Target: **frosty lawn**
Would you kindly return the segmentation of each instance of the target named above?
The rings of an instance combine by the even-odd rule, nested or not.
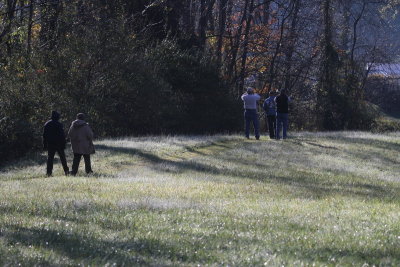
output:
[[[9,166],[0,172],[0,265],[78,265],[135,265],[250,265],[290,266],[307,265],[379,265],[400,266],[400,134],[379,135],[357,132],[338,133],[299,133],[284,141],[272,141],[263,136],[261,141],[247,140],[239,136],[183,137],[156,137],[103,140],[96,143],[97,152],[93,159],[94,176],[85,176],[81,165],[79,177],[64,177],[59,162],[55,166],[54,177],[45,178],[44,153]],[[67,157],[70,163],[72,158],[69,150]]]

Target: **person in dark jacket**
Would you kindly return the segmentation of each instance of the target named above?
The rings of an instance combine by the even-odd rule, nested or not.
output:
[[[270,138],[273,139],[275,138],[276,126],[276,109],[275,96],[276,98],[275,92],[271,91],[269,92],[269,96],[265,101],[263,105],[263,108],[267,117],[267,121],[269,133]]]
[[[283,139],[287,139],[288,119],[288,109],[289,109],[288,105],[290,101],[290,99],[287,95],[285,89],[283,89],[280,94],[280,95],[275,98],[276,106],[277,110],[276,123],[276,139],[279,140],[280,138],[280,132],[283,127],[282,133],[283,131]]]
[[[93,133],[88,123],[84,119],[85,117],[83,113],[78,113],[76,119],[76,120],[72,122],[71,126],[68,133],[68,138],[70,139],[72,148],[74,155],[73,163],[72,168],[71,175],[75,175],[77,174],[81,158],[83,156],[85,164],[85,170],[87,174],[91,173],[93,172],[91,166],[90,155],[95,153],[93,142]]]
[[[48,151],[47,166],[47,175],[50,176],[52,175],[54,157],[56,152],[57,152],[60,158],[64,171],[65,175],[69,175],[69,169],[67,165],[66,158],[64,150],[66,145],[66,140],[64,131],[63,126],[59,121],[61,115],[56,111],[52,111],[51,120],[47,121],[44,126],[43,135],[43,148]]]

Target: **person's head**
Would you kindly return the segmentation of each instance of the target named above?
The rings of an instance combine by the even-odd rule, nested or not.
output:
[[[51,118],[53,120],[59,120],[60,118],[60,114],[56,111],[52,111]]]
[[[254,88],[250,87],[248,87],[247,90],[247,94],[254,94]]]
[[[286,89],[282,89],[280,94],[282,95],[286,95],[287,94],[287,90]]]
[[[274,96],[275,94],[275,92],[273,91],[269,91],[269,96]]]
[[[85,119],[85,115],[82,113],[78,113],[76,117],[76,119],[80,120],[84,120]]]

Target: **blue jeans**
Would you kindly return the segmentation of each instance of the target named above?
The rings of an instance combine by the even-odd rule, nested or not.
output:
[[[288,114],[286,113],[277,113],[276,122],[276,139],[280,139],[280,132],[283,127],[283,137],[284,139],[287,138],[288,120]]]
[[[250,132],[250,123],[252,122],[254,127],[255,135],[256,138],[259,138],[259,123],[257,111],[252,109],[246,109],[244,113],[245,123],[245,134],[247,138],[249,138]]]

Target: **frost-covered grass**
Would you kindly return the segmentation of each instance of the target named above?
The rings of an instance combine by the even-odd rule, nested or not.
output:
[[[354,266],[400,266],[400,133],[381,135],[357,132],[336,133],[299,133],[284,141],[274,141],[263,137],[261,141],[247,140],[239,136],[208,136],[128,138],[97,141],[97,152],[93,158],[94,175],[86,176],[81,168],[80,177],[63,177],[60,164],[56,164],[53,178],[45,178],[45,154],[39,155],[6,167],[0,173],[0,265],[110,265],[193,266],[197,265],[274,266],[283,265]],[[68,150],[69,163],[73,158]]]

